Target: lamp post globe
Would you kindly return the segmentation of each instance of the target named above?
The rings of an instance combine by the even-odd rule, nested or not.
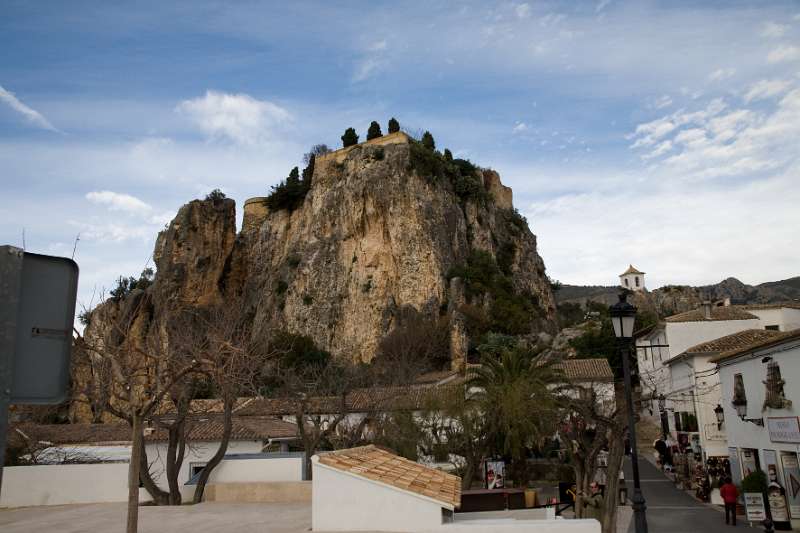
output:
[[[630,344],[632,340],[637,308],[626,301],[629,291],[623,289],[620,293],[618,302],[609,307],[609,313],[618,343],[623,365],[626,406],[628,417],[628,424],[632,466],[634,482],[634,489],[632,499],[632,506],[634,513],[634,524],[636,533],[647,533],[648,529],[646,518],[646,506],[644,497],[641,491],[636,440],[636,433],[635,422],[636,416],[633,405],[630,360]]]

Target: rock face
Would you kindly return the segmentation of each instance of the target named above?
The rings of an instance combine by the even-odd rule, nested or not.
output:
[[[401,132],[317,158],[310,190],[301,206],[293,211],[267,209],[265,199],[257,197],[246,202],[242,231],[236,235],[233,200],[194,201],[184,206],[166,230],[159,235],[154,254],[158,270],[152,287],[147,290],[157,309],[159,298],[175,297],[200,306],[224,302],[228,294],[241,294],[253,317],[256,334],[281,328],[308,336],[334,356],[355,361],[370,361],[381,338],[395,326],[399,310],[409,306],[430,317],[449,316],[452,330],[451,349],[453,359],[462,360],[468,347],[466,321],[459,311],[466,301],[460,279],[447,276],[454,267],[465,264],[473,251],[482,250],[496,257],[501,253],[515,293],[528,295],[537,307],[530,334],[555,330],[555,304],[543,262],[536,249],[536,239],[511,206],[511,191],[494,171],[478,170],[474,180],[484,188],[471,199],[458,194],[450,181],[428,177],[415,163],[409,139]],[[101,309],[89,330],[103,328],[101,317],[112,314]],[[488,306],[492,296],[484,296],[479,305]]]

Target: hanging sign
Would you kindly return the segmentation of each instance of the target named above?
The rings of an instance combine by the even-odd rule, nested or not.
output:
[[[767,427],[771,442],[794,443],[800,443],[800,422],[797,417],[769,417],[767,420]]]
[[[744,493],[744,499],[745,503],[747,520],[751,522],[760,522],[766,519],[766,514],[763,495],[760,493]]]

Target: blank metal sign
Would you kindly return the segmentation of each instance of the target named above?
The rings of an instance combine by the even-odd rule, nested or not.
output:
[[[70,375],[70,360],[78,278],[78,266],[72,259],[34,254],[25,252],[23,258],[20,297],[17,319],[17,324],[11,393],[11,402],[23,404],[56,404],[67,400]]]

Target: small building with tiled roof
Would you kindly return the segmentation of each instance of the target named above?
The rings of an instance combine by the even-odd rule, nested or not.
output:
[[[608,383],[614,381],[614,374],[606,358],[586,358],[584,359],[566,359],[554,365],[554,367],[562,371],[566,379],[573,382],[594,383]]]
[[[620,280],[620,286],[626,289],[634,291],[644,291],[645,289],[644,277],[645,273],[640,271],[631,265],[629,265],[628,269],[619,276]]]
[[[422,531],[438,529],[460,504],[461,482],[459,477],[416,463],[373,445],[316,455],[312,459],[312,531]]]

